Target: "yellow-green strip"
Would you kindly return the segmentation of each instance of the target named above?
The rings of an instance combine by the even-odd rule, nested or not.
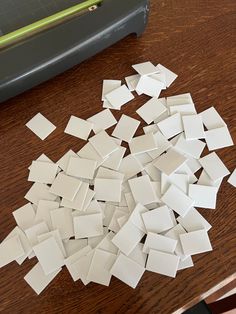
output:
[[[77,13],[83,10],[87,9],[92,6],[100,3],[104,0],[88,0],[64,10],[45,18],[12,32],[7,34],[0,37],[0,46],[8,44],[13,41],[32,32],[39,30],[43,27],[47,26],[64,18],[69,16],[69,15]]]

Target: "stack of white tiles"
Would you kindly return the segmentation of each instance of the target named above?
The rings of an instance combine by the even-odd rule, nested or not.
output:
[[[178,76],[160,64],[154,66],[150,61],[132,66],[137,73],[125,78],[126,84],[116,80],[103,80],[102,98],[104,110],[86,120],[72,115],[64,132],[87,142],[78,153],[70,150],[55,163],[44,154],[30,164],[28,180],[34,183],[25,196],[28,203],[12,212],[17,225],[0,245],[0,268],[15,260],[20,265],[28,258],[37,258],[37,263],[24,278],[37,294],[41,293],[65,265],[74,281],[81,280],[84,286],[92,282],[108,286],[113,275],[133,288],[137,286],[145,270],[174,278],[179,271],[193,266],[192,256],[213,250],[208,234],[211,225],[196,208],[203,208],[202,212],[216,208],[217,193],[224,177],[229,176],[229,171],[214,150],[234,145],[227,126],[213,106],[198,114],[190,93],[163,98],[159,98],[161,91],[168,88]],[[152,98],[135,111],[147,125],[143,129],[143,135],[134,136],[140,125],[140,121],[123,114],[118,122],[110,110],[120,110],[134,98],[134,90],[137,95],[145,94]],[[27,123],[27,127],[43,140],[56,128],[49,120],[39,113]],[[228,181],[235,186],[236,182],[235,170]],[[114,126],[114,130],[110,136],[106,130]],[[202,156],[205,146],[209,151]],[[198,179],[195,174],[202,169]],[[128,148],[122,146],[123,141]]]

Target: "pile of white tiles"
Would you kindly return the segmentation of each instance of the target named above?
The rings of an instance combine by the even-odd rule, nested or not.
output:
[[[207,233],[211,226],[195,207],[204,208],[202,212],[216,208],[217,193],[224,177],[230,173],[214,151],[200,157],[206,145],[209,151],[233,145],[227,126],[216,110],[212,107],[198,114],[190,94],[185,94],[164,98],[158,98],[162,90],[168,88],[178,76],[161,65],[155,66],[150,62],[132,66],[138,73],[125,78],[127,86],[116,80],[105,80],[103,84],[102,99],[104,110],[86,120],[71,116],[65,130],[66,133],[88,141],[80,151],[76,152],[70,150],[55,163],[43,154],[30,165],[28,180],[34,183],[25,196],[28,203],[12,213],[17,225],[0,245],[0,268],[15,260],[20,265],[28,258],[37,258],[38,262],[24,278],[31,287],[39,294],[65,266],[74,281],[80,280],[86,285],[91,282],[108,286],[113,275],[135,289],[145,270],[175,278],[177,271],[193,266],[192,255],[213,250]],[[110,110],[118,110],[134,98],[133,92],[150,96],[150,100],[138,109],[137,114],[148,124],[143,128],[144,134],[140,136],[134,136],[141,122],[123,114],[118,123]],[[56,127],[40,114],[38,114],[26,124],[43,141]],[[235,185],[235,170],[228,182]],[[116,124],[111,136],[105,131]],[[128,143],[129,151],[122,146],[122,142]],[[199,179],[194,175],[202,168]],[[91,130],[96,135],[90,136]]]

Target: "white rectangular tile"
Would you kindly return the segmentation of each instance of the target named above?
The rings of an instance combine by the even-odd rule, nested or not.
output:
[[[130,186],[131,191],[136,202],[137,203],[141,203],[139,204],[145,205],[153,203],[157,201],[157,197],[151,183],[150,179],[148,175],[144,175],[133,179],[131,179],[128,181]]]
[[[123,114],[117,124],[112,134],[112,136],[113,136],[122,140],[129,143],[133,137],[140,124],[140,121],[139,121],[124,114]]]
[[[105,101],[106,99],[105,95],[116,89],[120,87],[121,85],[121,81],[119,80],[103,80],[102,95],[102,100]]]
[[[121,196],[122,180],[106,179],[102,179],[96,178],[94,184],[94,186],[95,196],[97,200],[106,201],[118,202],[121,200]]]
[[[205,138],[205,134],[202,120],[201,116],[196,114],[197,115],[190,115],[182,116],[183,121],[183,125],[186,139],[188,140],[201,139]]]
[[[164,173],[168,176],[169,176],[179,169],[186,161],[187,159],[183,154],[179,153],[176,149],[172,148],[171,148],[166,152],[168,153],[164,154],[157,158],[155,162],[154,161],[154,166]]]
[[[154,209],[142,214],[142,216],[144,223],[145,227],[148,232],[159,233],[166,231],[174,226],[171,216],[169,208],[166,206],[161,206],[161,207]]]
[[[65,259],[66,255],[66,253],[63,242],[61,238],[61,236],[59,230],[54,230],[46,233],[40,234],[42,235],[37,236],[38,240],[39,243],[45,240],[51,238],[49,237],[53,237],[56,241]]]
[[[221,160],[215,152],[213,152],[205,156],[198,160],[206,172],[213,181],[224,178],[226,176],[230,173],[229,171]]]
[[[183,132],[183,125],[181,115],[178,113],[175,114],[157,123],[157,125],[160,130],[164,136],[168,139],[169,139],[182,132]]]
[[[193,255],[202,253],[207,252],[212,250],[212,248],[207,231],[205,230],[197,230],[199,231],[195,231],[180,235],[180,238],[183,249],[185,255]]]
[[[78,157],[78,155],[72,150],[67,151],[59,160],[58,160],[56,164],[64,171],[66,171],[70,158],[71,157]]]
[[[169,109],[170,115],[177,114],[175,113],[179,113],[182,115],[180,116],[187,115],[193,115],[197,113],[195,106],[192,102],[191,104],[186,104],[170,106]]]
[[[142,214],[149,211],[148,210],[148,209],[142,205],[141,204],[137,204],[133,210],[129,218],[130,220],[134,225],[145,233],[146,233],[146,229],[143,221]]]
[[[147,153],[154,159],[158,157],[163,153],[169,149],[172,145],[171,144],[165,137],[161,132],[157,131],[158,132],[154,133],[154,136],[156,143],[157,148],[154,150]]]
[[[61,268],[47,275],[46,276],[39,262],[25,275],[24,279],[35,292],[39,295],[50,283],[58,274],[61,270]]]
[[[177,187],[173,185],[171,185],[161,199],[164,203],[172,209],[181,216],[184,217],[190,209],[194,204],[194,201]]]
[[[132,66],[135,71],[139,73],[139,75],[143,76],[144,75],[149,75],[159,72],[159,68],[158,70],[150,61],[146,61],[148,62],[145,62],[133,65]]]
[[[80,187],[73,200],[74,201],[69,201],[63,198],[62,197],[61,206],[74,209],[77,210],[81,210],[83,209],[86,198],[89,188],[89,184],[83,181]]]
[[[89,237],[93,237],[98,236],[103,234],[102,215],[101,213],[94,213],[96,214],[91,214],[85,215],[87,214],[82,214],[73,218],[74,225],[75,239],[79,239]]]
[[[28,239],[31,246],[38,244],[38,235],[48,232],[49,232],[49,229],[47,225],[44,221],[42,221],[34,225],[29,228],[24,230],[25,233]]]
[[[202,118],[202,120],[206,128],[209,130],[217,128],[220,128],[226,126],[225,122],[224,121],[221,117],[217,111],[214,107],[211,107],[200,113],[200,115]]]
[[[129,146],[130,150],[132,154],[137,154],[151,151],[156,149],[157,147],[155,139],[153,134],[151,133],[149,133],[147,134],[135,137],[130,141]]]
[[[112,113],[109,109],[107,109],[98,113],[87,119],[87,121],[91,122],[93,125],[93,130],[95,134],[103,130],[105,130],[111,127],[117,123],[117,121]]]
[[[206,145],[203,141],[197,139],[195,140],[186,140],[184,136],[182,134],[178,139],[176,145],[175,143],[175,148],[184,153],[185,154],[187,154],[194,158],[199,159]]]
[[[109,155],[103,163],[102,165],[105,167],[109,168],[113,170],[119,170],[120,165],[125,154],[126,150],[126,148],[121,146],[117,150]]]
[[[163,252],[169,253],[173,253],[175,249],[177,244],[177,240],[172,239],[165,236],[149,232],[148,231],[147,235],[143,248],[143,252],[149,254],[150,250],[151,249]]]
[[[229,131],[227,127],[225,127],[227,126],[219,128],[210,130],[205,132],[206,136],[206,141],[209,152],[210,151],[227,147],[234,145],[232,138]]]
[[[130,258],[120,253],[111,269],[110,273],[114,276],[133,288],[136,288],[143,274],[144,274],[145,268],[140,265]]]
[[[46,139],[56,128],[56,126],[54,125],[46,118],[40,113],[38,113],[28,122],[27,122],[26,126],[36,135],[42,140]]]
[[[101,131],[94,136],[89,139],[89,141],[94,148],[102,158],[106,158],[107,156],[118,149],[119,147],[115,142],[106,132],[107,131]]]
[[[28,178],[28,181],[35,182],[43,183],[48,184],[52,184],[55,178],[58,171],[58,167],[57,165],[53,163],[37,161],[33,161],[31,166]]]
[[[219,179],[215,181],[212,180],[208,175],[205,170],[202,170],[201,174],[198,180],[197,184],[201,185],[210,186],[214,186],[218,188],[219,189],[222,182],[223,178]]]
[[[139,116],[148,124],[152,123],[152,122],[165,112],[167,111],[167,108],[157,99],[159,98],[154,97],[148,101],[136,111]]]
[[[216,200],[218,188],[217,187],[201,185],[197,184],[190,184],[189,187],[189,197],[194,200],[194,206],[197,207],[207,208],[211,209],[215,209],[216,207]]]
[[[106,94],[106,98],[109,102],[114,108],[119,109],[124,105],[134,99],[134,97],[133,95],[127,87],[126,85],[123,85],[118,88]]]
[[[37,207],[35,218],[35,222],[40,223],[41,221],[45,221],[50,230],[52,230],[52,223],[51,218],[50,211],[54,209],[59,208],[59,203],[55,201],[40,200]]]
[[[136,157],[130,154],[123,158],[123,159],[120,166],[119,171],[125,174],[125,180],[126,180],[134,176],[138,173],[142,171],[144,167]]]
[[[181,270],[192,267],[194,266],[191,256],[188,257],[184,260],[182,260],[180,259],[178,267],[178,271]]]
[[[24,230],[28,228],[34,224],[35,216],[35,212],[31,204],[29,203],[27,203],[27,204],[13,211],[12,213],[17,224],[20,228]]]
[[[93,124],[87,121],[77,117],[73,116],[71,116],[65,130],[64,131],[65,133],[76,137],[85,140],[87,140],[93,127]]]
[[[149,272],[150,271],[167,276],[175,278],[179,263],[180,258],[176,255],[158,251],[154,250],[151,249],[148,258],[146,268]]]
[[[189,180],[189,176],[187,174],[183,174],[173,173],[172,175],[168,176],[163,173],[162,172],[161,179],[161,193],[164,194],[168,189],[171,184],[175,185],[176,186],[182,191],[186,194],[188,193]]]
[[[66,239],[71,237],[74,236],[73,222],[72,217],[72,209],[63,207],[62,208],[54,209],[50,211],[51,218],[52,222],[53,230],[58,229],[60,233],[62,239]]]
[[[179,216],[177,219],[178,222],[189,232],[195,231],[199,230],[204,229],[207,231],[212,227],[208,222],[195,208],[191,208],[187,214],[183,217]]]
[[[70,157],[70,159],[67,167],[66,172],[67,175],[79,178],[86,179],[92,179],[94,178],[94,174],[97,166],[97,162],[93,160],[86,159],[77,157]]]
[[[137,92],[142,93],[148,96],[153,97],[159,97],[160,94],[163,88],[165,87],[163,83],[149,76],[141,76],[141,77],[137,85],[136,90]]]

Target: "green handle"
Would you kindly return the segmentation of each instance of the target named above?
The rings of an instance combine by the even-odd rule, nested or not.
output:
[[[0,37],[0,47],[9,43],[17,39],[34,31],[40,30],[43,27],[50,25],[50,24],[58,21],[72,14],[77,13],[83,10],[87,9],[92,6],[100,3],[104,0],[88,0],[64,10],[45,18],[12,32]]]

